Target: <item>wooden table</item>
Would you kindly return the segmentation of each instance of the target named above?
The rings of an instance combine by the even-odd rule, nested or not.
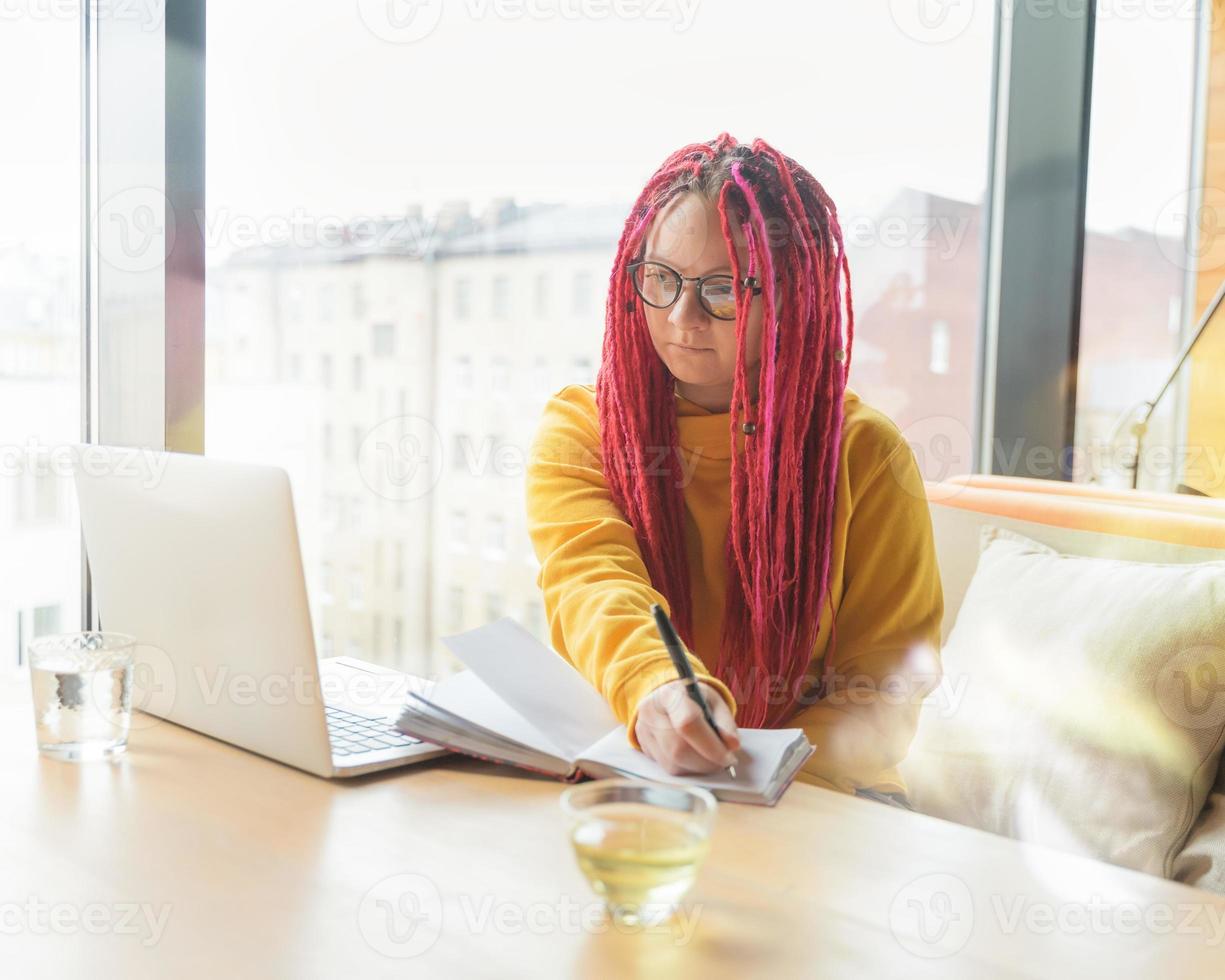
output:
[[[712,850],[682,915],[667,927],[630,931],[604,922],[569,852],[558,807],[561,784],[455,757],[343,783],[321,780],[144,715],[126,756],[117,763],[70,764],[41,758],[35,750],[26,676],[0,677],[0,976],[8,977],[454,977],[561,976],[968,977],[1225,977],[1225,897],[809,786],[794,785],[774,809],[724,803],[717,817]]]

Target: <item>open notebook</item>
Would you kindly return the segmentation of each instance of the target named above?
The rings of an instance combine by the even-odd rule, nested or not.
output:
[[[402,732],[464,753],[549,774],[562,779],[624,775],[663,782],[704,786],[722,800],[773,805],[814,750],[800,729],[741,729],[735,780],[722,771],[692,776],[675,776],[629,745],[625,725],[620,725],[602,696],[565,660],[506,616],[492,623],[442,640],[468,669],[437,683],[426,697],[412,693],[396,724]]]

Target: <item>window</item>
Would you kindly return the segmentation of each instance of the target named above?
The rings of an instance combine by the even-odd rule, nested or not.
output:
[[[446,620],[449,624],[449,629],[454,632],[463,631],[465,619],[465,596],[464,589],[459,586],[451,586],[447,594],[447,605]]]
[[[592,276],[589,272],[583,271],[575,274],[572,281],[572,293],[571,312],[577,316],[586,315],[590,310],[592,305],[593,283]]]
[[[534,310],[537,316],[546,316],[549,311],[549,279],[546,273],[538,273],[535,279],[534,290]]]
[[[487,517],[485,526],[484,545],[485,556],[497,558],[504,557],[506,553],[506,521],[500,514],[492,514]]]
[[[552,392],[551,387],[550,366],[547,356],[537,356],[533,361],[531,379],[533,392],[537,401],[543,403]]]
[[[485,598],[484,614],[486,621],[493,621],[503,616],[503,597],[501,592],[495,591],[486,591]]]
[[[468,545],[468,525],[466,512],[459,510],[452,510],[450,517],[450,542],[453,549],[458,550],[466,549]]]
[[[391,323],[375,323],[372,328],[372,355],[376,357],[390,357],[395,355],[395,326]]]
[[[45,468],[51,449],[80,442],[81,337],[81,200],[80,27],[76,16],[31,16],[28,5],[5,10],[0,29],[0,111],[0,252],[0,445],[6,449],[0,491],[0,669],[22,662],[24,644],[37,633],[80,628],[80,532],[71,480]]]
[[[469,463],[470,441],[468,435],[461,433],[456,433],[452,441],[452,471],[458,473],[467,472]]]
[[[523,616],[523,624],[525,628],[539,639],[545,639],[545,629],[543,603],[538,599],[531,599],[525,604]]]
[[[471,282],[465,278],[455,279],[453,297],[454,315],[457,320],[468,320],[471,315]]]
[[[1183,328],[1202,312],[1183,308],[1188,272],[1194,265],[1184,243],[1188,215],[1194,215],[1188,182],[1193,141],[1192,98],[1197,24],[1192,16],[1171,16],[1157,7],[1139,7],[1133,17],[1112,16],[1109,7],[1099,7],[1096,20],[1076,399],[1074,481],[1130,486],[1127,456],[1133,445],[1123,419],[1138,403],[1155,397],[1176,360]],[[1151,422],[1144,446],[1173,446],[1181,441],[1174,433],[1185,391],[1178,386],[1164,398]],[[1173,490],[1181,478],[1173,465],[1142,468],[1138,482],[1145,489]],[[1148,65],[1143,81],[1135,75],[1136,64]]]
[[[706,5],[684,32],[642,14],[613,17],[597,31],[571,17],[529,27],[518,18],[479,16],[462,3],[427,43],[396,47],[368,23],[378,5],[299,0],[292,12],[304,29],[287,36],[283,5],[208,0],[207,227],[223,230],[233,215],[297,217],[305,233],[275,248],[209,244],[207,275],[211,293],[228,295],[226,283],[249,283],[248,297],[282,297],[255,317],[213,304],[206,339],[210,355],[205,402],[209,453],[277,462],[291,473],[309,582],[325,561],[346,573],[374,536],[396,544],[387,557],[392,589],[367,588],[364,608],[413,632],[381,655],[405,670],[426,669],[435,635],[492,609],[522,611],[536,588],[520,561],[506,581],[452,584],[453,509],[466,513],[468,548],[518,556],[529,551],[505,507],[520,473],[508,448],[527,453],[547,397],[567,382],[592,383],[599,365],[609,271],[630,205],[651,172],[682,143],[728,131],[747,143],[759,134],[810,169],[835,198],[848,245],[857,320],[852,386],[907,431],[930,418],[950,418],[972,435],[978,339],[982,194],[985,190],[993,28],[988,4],[957,38],[929,45],[900,31],[886,4],[800,5],[758,0],[749,19],[734,5]],[[772,90],[812,93],[842,84],[841,98],[824,101],[821,128],[783,102],[740,88],[688,105],[681,128],[633,127],[608,151],[607,126],[635,102],[692,85],[692,65],[734,48],[745,77],[770,77]],[[475,102],[437,83],[477,47],[494,86]],[[432,91],[405,125],[393,124],[378,91]],[[948,323],[948,374],[932,377],[931,323]],[[331,529],[310,517],[327,494],[342,498],[347,519]],[[528,158],[504,153],[490,166],[489,145],[511,133],[534,151]],[[237,333],[251,336],[240,377],[221,353]],[[279,369],[289,351],[302,357],[304,380],[288,385]],[[397,486],[377,472],[408,474],[410,460],[425,477]],[[631,48],[650,72],[625,73],[623,52]],[[329,625],[342,647],[355,629],[347,622]],[[403,231],[389,238],[367,232],[384,220]],[[346,71],[319,76],[320,64],[344,64]],[[899,154],[897,146],[922,145],[923,154]],[[854,133],[856,139],[830,142],[830,133]]]
[[[942,375],[948,374],[951,349],[951,338],[950,327],[947,321],[940,320],[932,323],[929,369],[933,374]]]
[[[334,600],[334,594],[333,567],[330,562],[324,561],[320,567],[320,599],[328,604]]]
[[[505,357],[496,356],[491,359],[490,382],[490,393],[496,396],[506,395],[510,389],[511,372],[509,360]]]
[[[594,365],[591,357],[578,357],[573,360],[573,376],[571,380],[574,383],[586,384],[594,382]]]
[[[497,319],[506,319],[509,315],[509,279],[505,276],[495,276],[492,282],[491,296],[493,317]]]
[[[360,609],[364,607],[364,599],[365,593],[363,571],[359,568],[350,569],[348,581],[349,607],[355,609]]]
[[[335,287],[329,283],[321,286],[318,291],[317,298],[318,319],[323,323],[331,323],[335,315]]]
[[[59,604],[39,606],[34,609],[32,636],[36,637],[44,635],[57,633],[61,631],[61,608]]]

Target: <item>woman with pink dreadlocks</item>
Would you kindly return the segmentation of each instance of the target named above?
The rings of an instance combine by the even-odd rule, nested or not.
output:
[[[805,781],[907,805],[897,768],[913,737],[922,698],[940,678],[938,651],[943,602],[925,490],[913,454],[896,426],[847,387],[854,331],[849,269],[834,203],[807,170],[760,139],[744,146],[725,133],[714,140],[684,147],[667,158],[635,202],[621,236],[609,284],[602,358],[595,386],[570,384],[549,399],[532,450],[526,489],[529,530],[538,559],[550,641],[606,698],[636,746],[672,773],[708,773],[734,761],[738,727],[801,727],[816,748],[799,777]],[[670,613],[721,735],[713,732],[681,685],[651,615],[654,602]]]

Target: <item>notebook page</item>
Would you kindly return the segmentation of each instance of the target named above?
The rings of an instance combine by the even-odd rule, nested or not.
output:
[[[422,696],[430,703],[474,724],[542,753],[561,758],[565,755],[562,750],[495,693],[469,669],[452,675],[435,685],[428,695]]]
[[[442,639],[451,652],[504,701],[559,749],[566,760],[572,762],[618,725],[617,719],[600,693],[565,660],[507,616],[483,626]]]
[[[737,751],[736,778],[732,780],[723,769],[709,773],[689,776],[676,776],[668,773],[664,768],[628,743],[625,726],[621,726],[584,752],[584,758],[651,780],[675,783],[688,783],[714,790],[735,790],[765,797],[773,779],[797,735],[797,729],[740,729],[741,748]]]

